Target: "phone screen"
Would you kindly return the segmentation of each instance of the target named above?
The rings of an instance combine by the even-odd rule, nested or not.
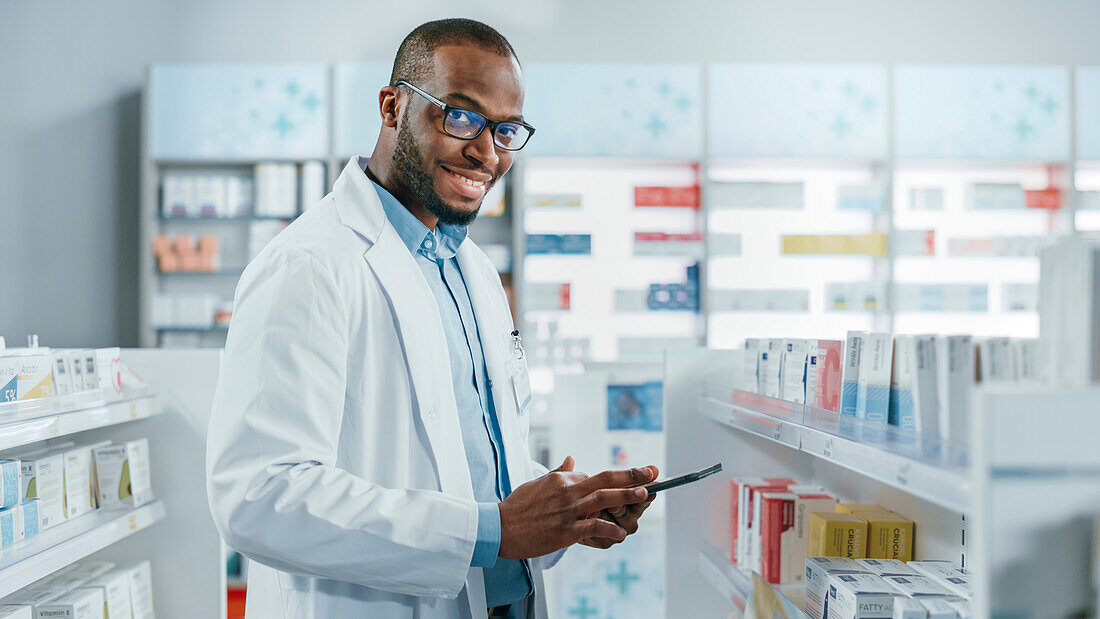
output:
[[[712,466],[690,473],[678,477],[652,482],[644,486],[649,494],[652,495],[658,492],[694,482],[721,471],[723,465],[719,463]]]

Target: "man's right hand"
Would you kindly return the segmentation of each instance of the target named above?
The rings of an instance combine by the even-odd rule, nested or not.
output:
[[[627,531],[615,523],[596,517],[589,517],[604,510],[646,501],[648,492],[643,488],[632,487],[651,481],[652,469],[640,468],[602,472],[591,477],[573,471],[573,458],[568,456],[561,466],[545,475],[517,487],[499,506],[501,525],[501,540],[499,556],[505,559],[523,559],[543,556],[587,538],[605,538],[621,541],[628,535]]]

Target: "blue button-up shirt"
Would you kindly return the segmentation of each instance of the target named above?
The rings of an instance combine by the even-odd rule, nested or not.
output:
[[[487,604],[491,607],[513,603],[529,595],[533,589],[526,566],[522,561],[498,559],[501,534],[498,504],[512,491],[502,449],[503,441],[496,414],[481,342],[469,294],[455,255],[468,233],[465,226],[438,225],[434,233],[415,217],[388,191],[372,181],[389,221],[414,257],[435,298],[443,324],[464,448],[468,460],[475,498],[478,502],[477,539],[471,565],[484,568]]]

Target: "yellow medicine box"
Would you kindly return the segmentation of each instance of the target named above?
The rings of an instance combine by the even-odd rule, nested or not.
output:
[[[829,512],[812,512],[809,518],[809,541],[807,557],[830,557],[867,558],[868,522],[862,518],[850,514]]]
[[[894,559],[906,562],[911,561],[914,538],[914,523],[910,520],[892,512],[875,511],[877,512],[855,512],[857,516],[867,521],[868,525],[868,535],[867,558],[876,559]]]
[[[835,512],[840,513],[855,514],[859,512],[887,512],[890,510],[873,503],[842,503],[838,502],[835,506]]]

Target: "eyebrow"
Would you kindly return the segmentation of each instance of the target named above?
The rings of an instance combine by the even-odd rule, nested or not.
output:
[[[465,94],[457,92],[453,92],[442,97],[445,99],[458,99],[475,109],[472,110],[482,113],[483,107],[476,99]],[[525,122],[523,115],[512,116],[502,120],[517,122]]]

